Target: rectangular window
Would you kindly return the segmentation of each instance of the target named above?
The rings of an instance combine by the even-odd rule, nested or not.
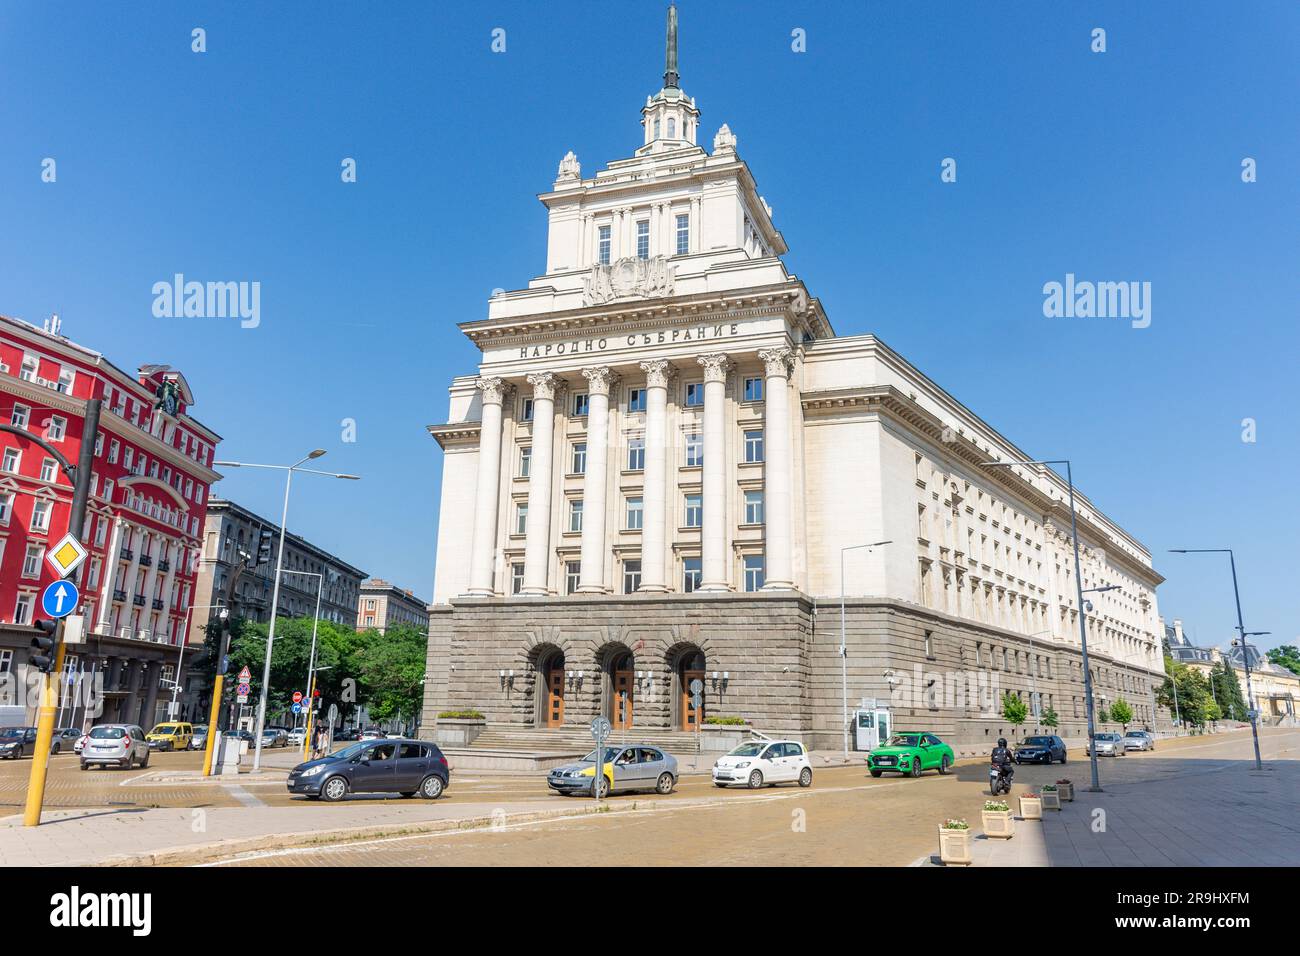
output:
[[[21,379],[28,382],[34,382],[37,376],[39,361],[36,357],[24,355],[21,365],[20,374]]]
[[[585,474],[587,446],[585,442],[577,442],[573,444],[571,474]]]
[[[47,439],[52,442],[59,442],[64,439],[66,431],[66,419],[59,416],[51,416],[49,423],[47,435]]]
[[[764,432],[760,430],[745,430],[744,435],[744,462],[749,463],[758,463],[764,461]]]
[[[746,402],[755,402],[762,401],[763,397],[763,379],[759,377],[744,378],[743,385],[743,400]]]
[[[31,526],[34,531],[48,531],[50,519],[51,503],[46,500],[39,500],[34,503],[33,509]]]
[[[580,583],[580,561],[570,561],[565,564],[566,570],[566,574],[565,578],[566,584],[565,593],[572,594],[577,593]]]
[[[528,507],[527,503],[519,503],[516,507],[515,534],[522,535],[526,534],[527,530],[527,521]]]
[[[678,214],[676,217],[676,254],[681,255],[688,254],[689,250],[690,233],[689,226],[689,214]]]
[[[124,449],[123,458],[123,467],[131,472],[134,459],[134,450],[129,446]]]
[[[97,457],[102,457],[104,445],[104,434],[101,432],[97,432],[94,450],[94,455]]]
[[[702,559],[697,557],[683,559],[683,593],[691,593],[697,590],[700,586],[702,578]]]
[[[21,454],[19,450],[14,448],[5,448],[3,458],[0,462],[0,469],[6,472],[17,473],[19,469]]]
[[[30,417],[30,408],[24,405],[15,403],[11,417],[11,424],[17,427],[26,428]]]
[[[684,526],[690,528],[698,528],[702,526],[702,494],[686,494],[685,501]]]
[[[98,587],[100,580],[100,575],[102,562],[101,559],[96,557],[91,559],[88,580],[88,588],[93,590]]]
[[[574,532],[581,532],[583,519],[583,499],[574,499],[570,501],[569,514],[569,531]]]
[[[632,594],[640,588],[642,561],[638,560],[624,560],[623,565],[623,593]]]
[[[584,417],[588,415],[589,409],[589,395],[586,393],[576,393],[573,397],[573,411],[572,413],[574,417]]]
[[[637,222],[636,227],[636,251],[638,258],[645,260],[649,258],[650,233],[650,224],[648,220],[642,220]]]
[[[0,493],[0,524],[7,524],[12,514],[12,505],[14,496],[11,492]]]
[[[625,528],[628,530],[641,530],[643,521],[643,498],[639,497],[628,497],[626,500],[626,519]]]
[[[517,594],[521,593],[524,579],[524,563],[512,563],[511,568],[511,594]]]
[[[30,623],[31,619],[31,615],[34,599],[34,595],[30,594],[20,594],[17,598],[14,614],[14,624],[21,625]]]
[[[645,467],[645,438],[630,438],[628,442],[627,465],[627,470],[632,471],[642,471]]]
[[[598,227],[598,263],[602,265],[609,265],[611,260],[611,225],[602,225]]]
[[[108,462],[112,464],[116,464],[118,460],[120,449],[120,445],[119,441],[115,439],[111,439],[109,445]]]
[[[522,421],[529,422],[533,420],[533,415],[534,407],[533,398],[522,398],[520,420]]]
[[[629,413],[644,412],[646,409],[646,389],[642,388],[630,388],[628,394],[628,398],[627,409]]]
[[[754,592],[762,589],[765,582],[765,560],[763,555],[745,555],[744,560],[744,573],[745,591]]]
[[[519,468],[518,477],[529,478],[531,465],[531,446],[522,446],[520,450]]]
[[[70,395],[73,389],[74,375],[73,371],[61,368],[58,379],[57,391]]]
[[[685,386],[685,401],[684,403],[686,407],[702,407],[704,404],[704,384],[701,382],[689,383]]]
[[[40,471],[40,480],[47,482],[52,482],[55,480],[57,464],[53,459],[44,459]]]
[[[744,496],[745,510],[745,524],[762,524],[764,520],[764,497],[762,491],[746,491]]]
[[[687,467],[698,467],[703,465],[703,438],[701,433],[688,433],[685,437],[685,448],[686,458],[685,462]]]
[[[21,575],[25,578],[38,578],[40,573],[40,563],[44,548],[38,544],[29,543],[26,548]]]

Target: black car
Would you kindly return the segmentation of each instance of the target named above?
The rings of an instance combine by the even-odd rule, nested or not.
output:
[[[0,758],[9,759],[18,759],[34,753],[38,732],[36,727],[11,726],[0,728]],[[51,742],[50,753],[55,755],[61,751],[61,740],[56,730]]]
[[[1037,763],[1050,764],[1058,760],[1064,765],[1067,761],[1067,751],[1062,739],[1057,736],[1034,736],[1025,738],[1015,749],[1014,756],[1016,764],[1029,763]]]
[[[450,768],[445,757],[435,744],[411,739],[367,740],[352,744],[325,757],[300,764],[293,768],[286,781],[288,792],[337,802],[351,793],[398,793],[405,797],[419,795],[428,799],[437,799],[449,785]]]

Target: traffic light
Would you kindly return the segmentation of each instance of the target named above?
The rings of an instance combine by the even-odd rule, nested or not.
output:
[[[58,620],[39,620],[34,622],[34,626],[39,633],[31,640],[32,653],[28,656],[30,664],[42,673],[50,673],[54,668],[56,652],[56,637],[58,625]]]
[[[272,543],[273,534],[271,530],[265,528],[260,530],[256,565],[269,564],[271,559]]]

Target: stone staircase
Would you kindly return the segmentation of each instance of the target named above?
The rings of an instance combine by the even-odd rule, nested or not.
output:
[[[535,729],[504,726],[488,726],[467,749],[473,751],[574,754],[586,754],[595,745],[587,727],[547,729]],[[628,731],[614,730],[608,742],[613,745],[645,743],[660,747],[673,754],[692,754],[696,752],[696,735],[690,732],[634,728]]]

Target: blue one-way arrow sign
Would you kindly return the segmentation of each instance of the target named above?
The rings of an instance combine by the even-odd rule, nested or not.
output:
[[[45,613],[48,617],[57,619],[67,616],[78,606],[79,594],[77,587],[70,581],[65,580],[55,582],[47,586],[42,595],[42,606]]]

